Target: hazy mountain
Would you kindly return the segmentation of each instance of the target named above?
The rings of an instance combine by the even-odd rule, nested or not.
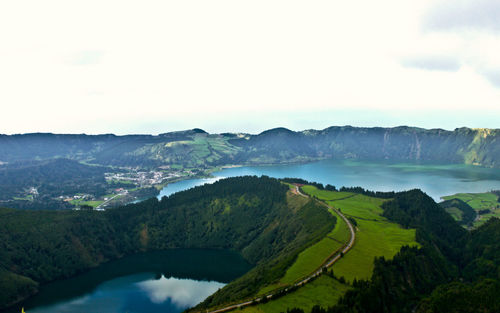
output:
[[[0,162],[11,162],[21,160],[35,160],[62,157],[108,165],[150,167],[165,165],[180,165],[186,167],[206,167],[229,164],[256,164],[310,161],[323,158],[393,160],[397,161],[414,160],[472,164],[494,167],[500,167],[500,129],[478,129],[460,128],[450,131],[439,129],[426,129],[404,126],[392,128],[363,128],[345,126],[341,127],[331,127],[321,130],[308,130],[297,132],[282,128],[271,129],[256,135],[246,134],[209,134],[200,129],[167,133],[158,135],[74,135],[44,134],[0,135]]]

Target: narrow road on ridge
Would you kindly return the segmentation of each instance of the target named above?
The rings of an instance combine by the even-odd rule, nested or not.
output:
[[[348,243],[344,246],[342,250],[338,252],[334,251],[332,256],[320,266],[321,267],[300,281],[285,289],[286,292],[292,287],[300,287],[306,284],[321,274],[323,270],[323,268],[327,268],[331,266],[341,258],[343,254],[347,253],[353,246],[355,241],[355,233],[354,228],[350,221],[338,210],[330,206],[325,202],[317,200],[321,203],[333,211],[344,220],[348,227],[350,232],[350,239]],[[276,292],[272,292],[267,295],[248,301],[235,304],[219,309],[211,311],[206,311],[209,313],[216,313],[225,312],[240,308],[251,305],[256,302],[259,302],[265,298],[272,299]],[[295,185],[295,189],[293,193],[300,195],[304,197],[309,197],[301,192],[299,186]]]

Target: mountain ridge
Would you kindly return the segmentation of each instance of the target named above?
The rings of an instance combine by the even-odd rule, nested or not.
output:
[[[488,167],[500,167],[500,129],[458,127],[453,131],[437,128],[429,129],[407,126],[387,127],[356,127],[348,126],[333,126],[320,130],[310,130],[295,131],[282,127],[266,130],[258,134],[236,133],[211,134],[199,128],[153,135],[121,135],[107,134],[99,135],[36,133],[9,135],[0,135],[0,162],[7,163],[16,160],[25,160],[63,157],[92,163],[117,166],[150,167],[178,164],[189,167],[199,166],[210,167],[231,164],[271,164],[305,162],[328,158],[339,159],[365,159],[407,161],[426,161],[478,165]]]

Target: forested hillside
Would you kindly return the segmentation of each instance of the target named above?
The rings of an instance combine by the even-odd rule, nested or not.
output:
[[[278,128],[265,131],[257,135],[243,134],[209,134],[199,129],[161,134],[157,136],[147,135],[130,135],[126,136],[104,135],[93,136],[83,135],[30,134],[22,135],[0,135],[0,162],[10,162],[22,160],[45,159],[59,157],[86,161],[104,165],[125,166],[154,167],[165,165],[176,165],[186,167],[206,167],[229,164],[256,164],[309,161],[324,158],[348,159],[405,160],[417,160],[453,163],[475,164],[491,167],[500,167],[500,129],[477,129],[461,128],[450,131],[439,129],[425,129],[413,127],[373,128],[345,127],[330,127],[323,130],[309,130],[296,132],[283,128]]]
[[[16,162],[10,163],[0,168],[0,199],[2,206],[9,207],[33,209],[62,209],[74,207],[68,202],[58,200],[59,197],[69,196],[77,194],[91,194],[95,197],[102,197],[111,189],[126,187],[135,187],[134,185],[121,182],[106,182],[104,174],[111,169],[101,166],[89,166],[70,159],[57,158],[39,161],[34,160],[22,162]],[[113,171],[120,172],[119,168]]]
[[[444,208],[450,215],[462,225],[468,226],[472,226],[472,224],[476,218],[477,214],[472,207],[465,202],[459,199],[449,199],[451,200],[446,200],[440,203],[439,202],[440,206]]]
[[[249,273],[229,285],[210,299],[212,304],[253,295],[263,284],[281,276],[299,252],[329,232],[335,226],[335,219],[321,206],[309,200],[297,207],[293,195],[288,193],[288,186],[268,177],[239,177],[222,180],[213,184],[198,187],[166,197],[159,201],[155,198],[143,202],[101,212],[93,211],[30,211],[0,208],[0,308],[10,305],[36,292],[39,284],[74,275],[107,261],[142,251],[181,248],[207,248],[236,250],[255,266]]]
[[[358,313],[389,312],[497,312],[500,307],[500,293],[498,288],[500,279],[500,219],[493,218],[477,229],[470,232],[461,227],[437,204],[425,194],[418,190],[397,193],[393,200],[384,203],[384,216],[404,226],[417,229],[417,240],[422,247],[403,247],[393,259],[389,260],[382,258],[375,259],[375,267],[371,279],[352,282],[353,288],[342,297],[336,306],[328,308],[314,308],[313,312],[354,312]],[[303,310],[294,310],[299,313]]]
[[[459,128],[452,131],[448,131],[440,129],[425,129],[413,127],[376,128],[361,128],[346,126],[344,127],[332,127],[321,130],[308,130],[300,132],[294,132],[283,128],[279,128],[266,131],[258,135],[250,136],[245,139],[235,139],[230,142],[243,148],[242,159],[247,162],[260,163],[264,162],[273,163],[289,160],[299,161],[309,158],[318,158],[396,160],[420,160],[484,165],[490,167],[500,167],[500,130]]]
[[[236,250],[255,266],[252,270],[214,294],[195,309],[204,309],[252,297],[263,287],[279,280],[296,259],[299,253],[328,234],[335,226],[335,218],[321,205],[288,192],[288,185],[267,177],[239,177],[228,179],[175,194],[160,201],[154,198],[144,202],[101,212],[91,211],[28,211],[0,208],[0,303],[4,307],[37,292],[39,284],[74,275],[107,261],[142,251],[182,248],[208,248]],[[382,205],[384,217],[408,229],[416,229],[416,240],[420,246],[404,247],[391,259],[375,258],[371,280],[353,280],[349,289],[332,308],[314,308],[312,312],[442,312],[446,306],[449,312],[470,312],[471,308],[481,308],[481,312],[496,312],[499,305],[500,257],[500,219],[494,218],[475,230],[469,231],[460,226],[442,207],[420,190],[395,193],[380,193],[386,200]],[[360,188],[351,188],[349,192],[377,195]]]

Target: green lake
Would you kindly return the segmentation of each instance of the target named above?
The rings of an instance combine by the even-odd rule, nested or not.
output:
[[[27,313],[52,313],[56,312],[87,313],[99,313],[180,312],[197,304],[232,280],[246,273],[252,267],[238,254],[231,251],[203,249],[176,249],[164,251],[151,252],[129,256],[125,258],[104,264],[94,269],[70,279],[57,281],[46,285],[41,288],[40,293],[23,304]],[[20,308],[16,308],[8,312],[20,312]]]

